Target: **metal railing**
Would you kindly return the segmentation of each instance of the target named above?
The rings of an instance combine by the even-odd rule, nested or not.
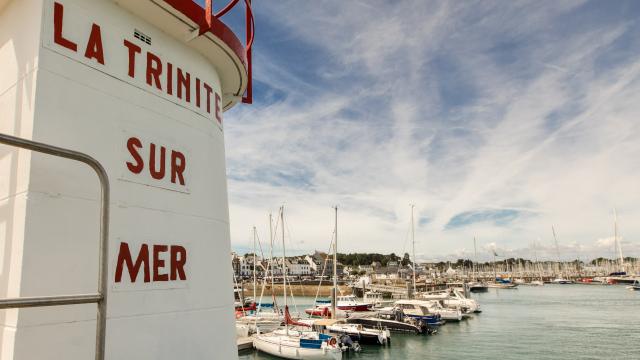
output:
[[[0,144],[4,144],[81,162],[90,166],[97,173],[101,186],[100,235],[98,292],[94,294],[85,294],[31,297],[0,299],[0,309],[23,308],[83,304],[97,303],[97,314],[95,360],[104,360],[105,354],[105,342],[107,309],[108,271],[108,244],[110,187],[107,173],[100,163],[90,156],[80,152],[53,146],[0,133]]]

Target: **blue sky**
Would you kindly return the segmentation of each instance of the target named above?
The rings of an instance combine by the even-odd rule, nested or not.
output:
[[[411,203],[416,205],[416,251],[421,260],[471,256],[475,235],[482,255],[488,258],[492,247],[512,256],[531,256],[534,241],[541,257],[556,258],[550,226],[557,228],[562,258],[613,256],[613,208],[617,208],[624,255],[640,256],[640,206],[640,21],[640,1],[488,1],[413,1],[255,1],[256,35],[254,50],[254,105],[236,107],[224,114],[232,244],[241,251],[250,244],[252,225],[256,225],[263,239],[268,237],[267,214],[286,204],[292,253],[328,249],[333,223],[331,206],[340,206],[340,251],[404,252],[411,248],[407,240]]]

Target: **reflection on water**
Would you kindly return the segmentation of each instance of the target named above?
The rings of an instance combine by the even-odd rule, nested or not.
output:
[[[490,289],[488,293],[472,295],[480,302],[483,312],[459,323],[449,323],[441,327],[436,336],[421,336],[393,334],[391,347],[364,346],[360,354],[351,354],[344,358],[377,359],[453,359],[457,360],[484,359],[640,359],[640,292],[627,291],[624,286],[572,285],[546,285],[542,287],[528,287],[522,286],[515,290]],[[249,352],[241,354],[240,359],[275,359],[268,355]],[[297,298],[298,308],[302,309],[313,300],[306,298]]]

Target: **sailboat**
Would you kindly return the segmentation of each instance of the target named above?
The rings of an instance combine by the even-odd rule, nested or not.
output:
[[[474,237],[474,261],[473,265],[474,281],[468,284],[470,293],[471,292],[477,293],[482,292],[486,292],[488,291],[488,287],[486,283],[478,281],[477,274],[478,271],[477,266],[477,250],[476,237]]]
[[[342,351],[336,338],[331,336],[312,331],[304,328],[307,324],[296,322],[292,320],[288,310],[286,285],[287,279],[285,239],[284,232],[284,207],[280,207],[280,212],[282,231],[282,235],[283,255],[282,259],[283,269],[283,277],[285,324],[284,329],[279,329],[272,332],[264,334],[259,332],[253,336],[254,340],[254,347],[258,350],[277,357],[287,359],[314,360],[338,360],[342,359]],[[298,328],[289,329],[290,325],[298,326]]]
[[[498,253],[497,255],[496,249],[492,249],[493,257],[493,261],[494,281],[487,284],[488,288],[507,289],[516,289],[518,285],[512,282],[510,278],[498,277],[496,268]],[[505,263],[506,265],[506,260]]]
[[[258,329],[262,332],[272,331],[280,327],[283,321],[283,317],[277,310],[277,305],[273,297],[273,304],[263,304],[262,300],[265,288],[267,276],[263,281],[260,297],[260,301],[255,306],[255,299],[257,299],[257,271],[256,266],[257,262],[256,253],[256,244],[259,240],[257,236],[257,232],[255,226],[253,228],[253,265],[253,289],[254,309],[256,310],[249,314],[241,313],[236,319],[236,324],[241,327],[245,326],[249,327],[251,333],[255,333]],[[271,273],[272,282],[274,277],[272,261],[272,255],[269,264],[269,268],[263,270],[265,274]],[[269,216],[270,227],[271,255],[273,247],[273,235],[271,213]],[[265,308],[271,308],[273,311],[265,311]]]
[[[380,326],[368,328],[361,324],[349,323],[345,320],[338,320],[341,311],[348,310],[352,312],[365,312],[371,308],[373,304],[359,303],[354,295],[342,296],[337,296],[338,289],[337,284],[337,241],[338,237],[337,216],[338,209],[336,205],[335,209],[335,222],[333,247],[333,283],[332,296],[330,308],[326,305],[306,310],[307,314],[317,315],[325,317],[331,316],[331,319],[313,320],[302,320],[317,328],[342,335],[341,342],[345,335],[353,342],[357,342],[358,346],[352,346],[352,349],[358,351],[360,343],[385,345],[389,343],[391,335],[389,330]],[[323,311],[320,315],[314,311]]]
[[[572,281],[564,278],[562,271],[561,270],[560,276],[556,278],[551,281],[553,284],[571,284],[574,282]],[[559,247],[555,230],[554,226],[552,226],[552,231],[554,239],[556,249],[558,264],[561,269],[562,265],[560,261],[559,248]]]
[[[534,246],[534,255],[535,259],[534,268],[534,273],[537,269],[538,270],[539,280],[533,280],[528,284],[535,286],[543,286],[544,284],[540,267],[538,261],[536,246],[536,242],[534,240],[533,248]]]

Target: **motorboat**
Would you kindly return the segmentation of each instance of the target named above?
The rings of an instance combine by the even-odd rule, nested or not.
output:
[[[626,286],[627,289],[634,291],[640,291],[640,282],[636,279],[632,285]]]
[[[505,289],[516,289],[518,286],[518,284],[502,282],[495,282],[493,283],[488,283],[488,287],[490,288]]]
[[[345,296],[339,296],[336,298],[337,302],[337,307],[339,310],[350,311],[357,311],[355,312],[364,311],[369,311],[373,306],[373,302],[361,302],[353,295],[347,295]]]
[[[390,330],[379,327],[366,327],[362,324],[348,323],[343,319],[323,319],[319,320],[300,320],[303,322],[310,324],[314,330],[325,333],[326,332],[349,336],[352,341],[359,344],[378,345],[386,345],[390,343],[391,337]]]
[[[414,319],[405,319],[401,310],[392,307],[388,307],[375,312],[367,313],[353,313],[350,317],[346,319],[347,323],[352,324],[361,324],[369,328],[376,328],[387,329],[393,332],[414,333],[414,334],[431,333],[436,332],[429,327],[420,325]]]
[[[591,278],[587,277],[585,278],[581,278],[577,279],[575,283],[577,284],[586,285],[610,285],[605,281],[604,281],[600,278]]]
[[[306,314],[310,315],[312,317],[317,317],[328,318],[332,317],[331,304],[320,303],[315,306],[311,308],[308,308],[304,310]],[[349,311],[342,310],[338,308],[336,311],[336,318],[344,318],[348,317]]]
[[[363,298],[363,302],[367,303],[371,303],[373,306],[373,308],[380,308],[384,306],[384,302],[383,295],[381,292],[375,291],[366,291],[364,294]]]
[[[556,284],[573,284],[573,281],[561,277],[552,280],[551,283]]]
[[[412,318],[418,321],[418,323],[422,323],[431,326],[438,326],[444,323],[440,315],[430,311],[425,301],[417,300],[408,300],[399,300],[395,302],[394,306],[397,308],[402,310],[405,316]]]
[[[473,282],[468,284],[469,290],[470,292],[477,293],[486,292],[488,291],[488,287],[486,283],[480,282]]]
[[[418,295],[421,300],[442,300],[442,302],[446,307],[455,308],[460,308],[465,313],[476,313],[481,312],[479,303],[473,299],[467,298],[464,294],[457,290],[451,289],[444,290],[422,293]]]
[[[460,308],[454,308],[444,307],[441,302],[443,300],[425,300],[424,303],[430,312],[440,315],[441,319],[447,321],[460,321],[464,318],[468,317],[469,315],[462,312]]]

